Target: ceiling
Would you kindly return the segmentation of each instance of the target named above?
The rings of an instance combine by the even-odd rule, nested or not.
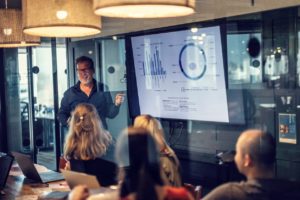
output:
[[[184,17],[169,18],[161,19],[132,19],[112,18],[102,17],[102,32],[95,37],[100,37],[125,33],[145,30],[171,26],[182,24],[204,21],[226,17],[258,12],[262,11],[288,7],[300,5],[300,0],[196,0],[196,13],[192,15]],[[9,8],[21,8],[21,4],[22,0],[7,0]],[[5,8],[5,0],[0,0],[0,7]]]
[[[300,5],[300,0],[254,0],[254,5],[252,5],[252,0],[196,0],[196,13],[192,15],[186,17],[182,17],[161,19],[125,19],[107,18],[103,18],[103,22],[102,33],[98,36],[112,35],[120,33],[125,33],[145,30],[182,24],[204,21],[226,17],[233,16],[250,13],[261,12],[259,11],[269,10]]]

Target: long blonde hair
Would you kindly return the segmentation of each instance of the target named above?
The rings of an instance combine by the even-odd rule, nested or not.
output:
[[[133,126],[137,128],[143,128],[145,129],[152,135],[156,142],[158,146],[160,151],[166,150],[172,153],[174,153],[172,149],[170,147],[165,140],[165,136],[161,125],[159,121],[150,115],[140,115],[135,118]]]
[[[165,137],[160,121],[150,115],[141,115],[137,117],[136,117],[134,121],[134,127],[137,128],[143,128],[148,131],[146,132],[149,134],[153,137],[159,149],[160,153],[160,160],[162,167],[162,171],[161,175],[164,181],[167,185],[180,186],[182,185],[180,173],[180,163],[175,153],[172,148],[168,145],[165,139]]]
[[[70,123],[69,131],[66,137],[66,141],[64,147],[64,156],[68,159],[75,158],[73,159],[86,160],[94,159],[97,157],[104,155],[106,151],[112,140],[110,135],[104,128],[103,130],[102,124],[96,109],[92,104],[82,103],[77,105],[74,111],[73,111]]]

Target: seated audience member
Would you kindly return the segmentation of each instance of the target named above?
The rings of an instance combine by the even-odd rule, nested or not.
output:
[[[115,164],[109,161],[100,158],[106,153],[108,147],[111,143],[111,136],[106,130],[102,128],[101,122],[96,109],[93,105],[85,103],[80,103],[75,109],[72,115],[70,123],[69,131],[67,135],[65,144],[64,149],[64,156],[69,162],[71,170],[85,173],[95,175],[98,179],[102,186],[106,186],[111,185],[116,183],[116,177],[117,169]]]
[[[126,200],[191,200],[193,199],[190,193],[183,187],[178,187],[166,186],[161,178],[159,156],[156,143],[151,135],[145,129],[137,128],[128,128],[127,131],[122,134],[118,140],[116,154],[120,169],[119,175],[120,181],[119,196],[109,199],[113,200],[115,199]],[[83,186],[78,186],[69,194],[69,200],[84,200],[88,195],[88,190]],[[95,195],[88,198],[90,200],[101,200],[108,199],[107,194],[103,194]]]
[[[166,143],[163,130],[159,121],[153,117],[149,115],[141,115],[137,117],[136,117],[134,121],[134,127],[146,129],[153,137],[159,148],[160,154],[160,162],[162,167],[160,168],[162,169],[161,174],[164,181],[167,185],[176,186],[182,186],[182,183],[180,171],[180,166],[179,161],[176,155],[169,145]]]
[[[242,133],[239,138],[236,145],[236,149],[235,162],[240,173],[244,174],[248,180],[239,183],[235,182],[224,184],[214,189],[214,190],[204,197],[204,200],[239,200],[262,200],[285,199],[300,199],[293,194],[296,190],[300,188],[296,183],[288,181],[279,180],[274,178],[274,166],[276,150],[274,141],[272,136],[260,130],[252,129],[253,130],[248,130]]]

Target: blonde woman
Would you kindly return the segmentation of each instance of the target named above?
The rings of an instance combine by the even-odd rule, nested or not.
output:
[[[104,128],[103,130],[101,122],[96,109],[92,104],[82,103],[77,105],[74,111],[73,111],[67,136],[64,148],[64,154],[65,158],[69,161],[71,170],[76,171],[82,172],[95,175],[101,183],[104,186],[108,185],[115,184],[115,177],[117,169],[115,164],[109,161],[101,159],[101,158],[106,152],[110,144],[111,144],[112,138],[108,132]]]
[[[116,150],[116,155],[120,168],[120,184],[118,190],[89,196],[89,192],[86,186],[76,186],[69,195],[69,200],[83,200],[87,198],[90,200],[193,200],[193,198],[189,192],[183,187],[173,187],[165,184],[161,176],[159,154],[156,142],[152,136],[146,129],[129,127],[122,133],[118,139]]]
[[[147,130],[153,137],[158,146],[160,153],[160,162],[162,166],[162,170],[161,174],[164,181],[165,181],[167,185],[178,186],[182,186],[182,182],[180,172],[180,164],[178,159],[176,155],[169,145],[166,143],[163,130],[159,121],[153,117],[149,115],[141,115],[137,117],[136,117],[134,121],[134,127],[139,128],[143,128]]]

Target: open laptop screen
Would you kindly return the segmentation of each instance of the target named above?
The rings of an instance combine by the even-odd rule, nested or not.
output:
[[[9,173],[13,160],[13,157],[10,155],[2,153],[0,153],[0,167],[1,165],[0,170],[0,190],[4,189]]]

